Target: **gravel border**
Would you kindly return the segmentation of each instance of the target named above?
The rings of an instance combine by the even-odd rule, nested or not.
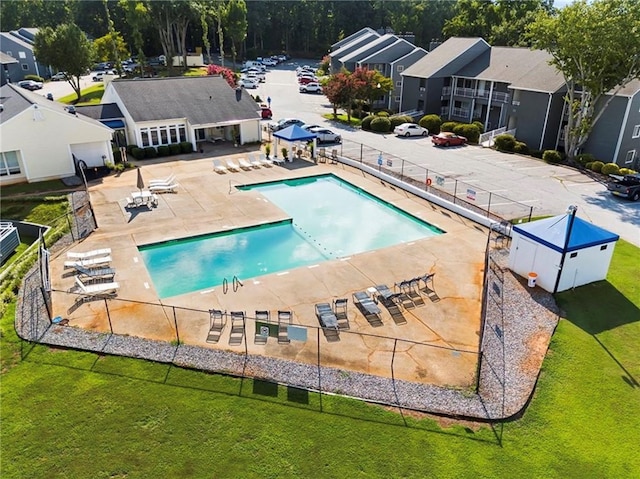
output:
[[[488,269],[482,363],[480,368],[479,393],[393,379],[333,368],[256,355],[248,355],[187,345],[179,345],[129,336],[91,332],[79,328],[50,324],[41,290],[37,264],[26,277],[19,296],[15,325],[18,335],[23,339],[49,345],[150,360],[209,372],[251,377],[309,390],[332,393],[397,407],[450,416],[487,421],[506,420],[520,413],[533,393],[543,358],[558,321],[559,313],[552,295],[539,288],[526,288],[526,282],[507,269],[508,249],[491,251],[494,266]],[[55,245],[56,249],[68,244],[67,238]]]

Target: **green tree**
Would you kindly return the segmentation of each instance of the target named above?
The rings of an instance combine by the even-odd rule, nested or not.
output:
[[[59,70],[67,72],[69,82],[77,96],[77,101],[80,97],[80,77],[86,73],[87,69],[91,67],[93,60],[93,49],[91,43],[77,25],[72,23],[59,25],[55,30],[50,27],[46,27],[40,30],[35,38],[34,53],[39,60],[54,67]]]
[[[230,38],[231,42],[232,56],[233,65],[235,70],[237,51],[237,46],[243,43],[247,35],[247,8],[244,0],[230,0],[228,4],[225,27],[225,30]]]
[[[386,77],[376,70],[370,70],[366,68],[356,68],[352,75],[357,87],[355,94],[355,98],[358,102],[361,110],[362,103],[368,103],[371,107],[377,99],[393,90],[393,81]]]
[[[640,77],[640,3],[635,0],[595,0],[589,3],[582,0],[565,7],[554,14],[540,13],[528,30],[533,46],[548,51],[552,57],[551,63],[563,74],[567,89],[565,100],[569,106],[569,116],[565,136],[565,153],[571,161],[588,139],[594,127],[617,92],[632,80]]]
[[[145,5],[142,1],[128,0],[120,0],[120,6],[124,11],[126,23],[127,23],[131,30],[133,39],[133,44],[138,57],[137,61],[139,65],[140,72],[142,75],[145,62],[144,48],[144,38],[142,33],[149,23],[148,18],[148,13]]]
[[[115,31],[113,34],[109,33],[101,37],[96,39],[93,43],[95,54],[95,61],[113,61],[128,57],[129,53],[127,46],[121,34]],[[115,54],[114,51],[114,44],[115,46]]]

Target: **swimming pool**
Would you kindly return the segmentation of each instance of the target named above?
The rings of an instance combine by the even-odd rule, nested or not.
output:
[[[256,191],[291,216],[290,220],[142,246],[139,249],[159,296],[164,298],[222,285],[225,277],[230,284],[234,276],[243,281],[267,274],[284,271],[321,262],[442,234],[442,230],[404,212],[333,175],[324,175],[238,187],[245,191]]]

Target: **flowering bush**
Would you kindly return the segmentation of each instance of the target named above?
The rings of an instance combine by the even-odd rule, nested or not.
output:
[[[222,76],[232,88],[236,88],[236,81],[235,74],[229,69],[212,64],[207,67],[207,75],[215,75]]]

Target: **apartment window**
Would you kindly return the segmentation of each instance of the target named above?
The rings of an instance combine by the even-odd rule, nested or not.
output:
[[[27,71],[29,70],[29,65],[27,64],[21,64],[22,70]]]
[[[5,176],[16,175],[21,173],[18,158],[18,151],[0,152],[0,176]]]
[[[404,70],[404,66],[402,65],[398,65],[397,68],[397,72],[402,72]]]
[[[186,127],[183,125],[167,125],[165,126],[142,128],[140,129],[142,144],[143,147],[165,145],[179,142],[180,141],[186,141]]]
[[[19,53],[18,51],[19,58],[22,59],[26,59],[26,53],[24,51],[20,51]]]
[[[400,96],[395,96],[394,100],[396,102],[394,103],[399,103],[400,101]]]
[[[636,150],[631,150],[626,153],[625,162],[625,164],[628,164],[633,162],[635,158],[635,156]]]
[[[635,125],[633,130],[632,137],[632,138],[636,138],[640,137],[640,125]]]
[[[421,78],[419,82],[419,86],[420,88],[424,88],[426,85],[426,79],[422,78]]]
[[[602,245],[600,248],[601,251],[606,250],[608,245]]]
[[[397,88],[400,88],[402,86],[402,82],[401,81],[397,81],[395,85],[396,85]]]
[[[11,51],[7,51],[6,54],[9,56],[13,56]]]

